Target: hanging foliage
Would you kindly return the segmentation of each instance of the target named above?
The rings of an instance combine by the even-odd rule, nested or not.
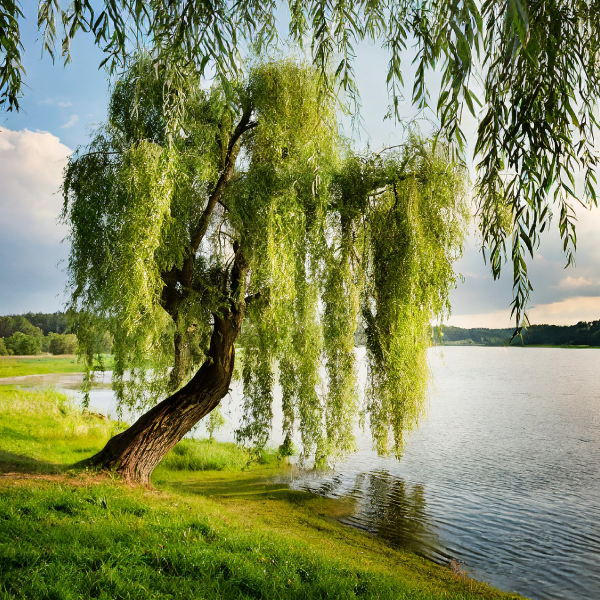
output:
[[[355,449],[354,428],[361,407],[368,413],[375,446],[382,453],[401,453],[404,436],[421,415],[427,382],[426,354],[431,320],[448,313],[448,294],[456,279],[451,265],[461,252],[466,213],[464,170],[453,162],[447,147],[412,136],[399,151],[354,153],[339,135],[334,100],[320,92],[317,75],[309,65],[290,60],[254,63],[247,78],[230,82],[236,101],[219,86],[204,90],[192,73],[186,79],[187,117],[175,134],[163,112],[166,73],[156,72],[149,59],[139,58],[113,90],[108,122],[97,131],[90,145],[73,155],[65,172],[63,217],[70,225],[71,254],[69,264],[72,312],[79,315],[82,350],[91,359],[92,348],[84,331],[101,323],[114,337],[116,391],[121,402],[135,409],[147,408],[169,393],[186,391],[200,367],[218,362],[216,335],[226,319],[242,319],[237,344],[244,390],[242,422],[237,439],[260,449],[267,443],[272,426],[274,385],[281,384],[286,449],[298,432],[304,458],[312,457],[319,466],[337,460]],[[364,407],[358,383],[354,334],[360,322],[367,327],[369,380]]]

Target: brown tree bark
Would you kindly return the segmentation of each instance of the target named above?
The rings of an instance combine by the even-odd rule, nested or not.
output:
[[[113,437],[99,453],[77,465],[117,471],[127,482],[149,484],[152,471],[173,446],[205,416],[218,406],[223,397],[228,393],[234,367],[235,353],[234,344],[241,328],[241,311],[231,311],[225,316],[215,315],[213,331],[207,359],[192,379],[178,391],[158,404],[142,416],[127,430]]]
[[[188,360],[189,351],[186,345],[185,335],[184,335],[177,331],[174,336],[174,364],[170,374],[169,389],[171,391],[176,391],[181,385],[185,378],[188,365],[187,358]]]

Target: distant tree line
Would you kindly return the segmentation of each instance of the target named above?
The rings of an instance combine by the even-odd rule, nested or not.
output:
[[[16,315],[0,316],[0,355],[37,355],[43,353],[49,353],[54,355],[73,354],[77,352],[77,336],[73,333],[66,314],[60,311],[53,313],[27,313],[23,315]],[[112,353],[112,340],[106,331],[98,340],[98,353]]]
[[[447,326],[435,327],[433,331],[434,343],[438,345],[477,345],[481,346],[528,345],[577,346],[600,346],[600,320],[589,322],[581,321],[572,326],[542,325],[533,325],[522,332],[522,338],[518,336],[511,340],[515,328],[498,329],[480,328],[463,328]]]

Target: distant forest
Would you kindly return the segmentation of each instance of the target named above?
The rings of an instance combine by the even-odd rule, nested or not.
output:
[[[527,330],[523,330],[522,338],[518,336],[512,340],[512,346],[529,345],[572,346],[600,346],[600,320],[588,322],[583,321],[571,326],[543,325],[532,325]],[[500,329],[474,328],[463,329],[458,327],[444,326],[434,327],[434,345],[453,345],[502,346],[509,344],[514,331],[513,328]]]
[[[52,313],[34,313],[30,312],[22,315],[16,315],[0,316],[0,337],[4,338],[12,335],[17,331],[21,331],[22,327],[26,327],[23,322],[23,319],[31,325],[40,329],[43,335],[47,336],[51,333],[60,334],[70,333],[70,330],[65,313],[59,311]],[[24,333],[29,333],[29,331],[22,331]]]
[[[71,330],[65,313],[61,312],[47,313],[34,313],[30,312],[23,315],[14,315],[0,316],[0,355],[35,355],[43,353],[57,354],[73,354],[77,352],[77,337]],[[97,342],[98,353],[110,353],[112,349],[112,341],[106,332]]]
[[[30,313],[22,315],[0,316],[0,355],[28,355],[44,353],[57,354],[71,354],[77,352],[77,337],[72,333],[66,314],[62,312],[46,313]],[[533,325],[523,331],[522,338],[518,336],[513,340],[511,345],[588,346],[600,347],[600,320],[589,322],[582,321],[573,326],[541,325]],[[443,326],[433,328],[433,341],[435,345],[460,346],[508,346],[515,329],[464,328]],[[103,354],[112,353],[112,340],[106,331],[98,340],[97,351]],[[360,325],[355,335],[356,346],[364,346],[366,342],[366,334]]]

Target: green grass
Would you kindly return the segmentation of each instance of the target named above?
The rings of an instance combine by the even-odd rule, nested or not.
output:
[[[394,550],[372,537],[340,524],[337,519],[353,510],[351,502],[320,498],[304,492],[292,491],[275,477],[291,468],[267,454],[265,462],[248,467],[247,454],[233,445],[187,440],[173,450],[155,472],[153,482],[157,489],[130,488],[107,476],[67,470],[69,464],[98,450],[114,430],[115,424],[72,407],[64,396],[50,390],[34,392],[0,388],[0,471],[16,471],[20,473],[0,476],[0,600],[11,598],[51,599],[112,598],[209,598],[238,599],[363,598],[428,600],[449,599],[463,600],[515,598],[406,552]]]
[[[219,443],[209,440],[184,439],[164,458],[160,466],[161,470],[174,471],[192,472],[203,471],[242,470],[248,467],[251,460],[250,454],[246,451],[233,443]],[[277,460],[276,453],[268,451],[261,456],[259,464],[275,464]]]
[[[72,405],[68,397],[51,389],[43,390],[22,390],[12,386],[0,386],[0,470],[14,470],[33,472],[60,472],[68,465],[80,460],[101,448],[106,441],[115,432],[116,423],[88,411],[84,411]]]
[[[10,356],[0,356],[0,378],[23,376],[41,374],[64,373],[81,373],[85,372],[84,365],[73,355],[48,356],[43,356],[24,357]],[[113,357],[108,355],[103,358],[105,369],[111,369],[113,362]]]

